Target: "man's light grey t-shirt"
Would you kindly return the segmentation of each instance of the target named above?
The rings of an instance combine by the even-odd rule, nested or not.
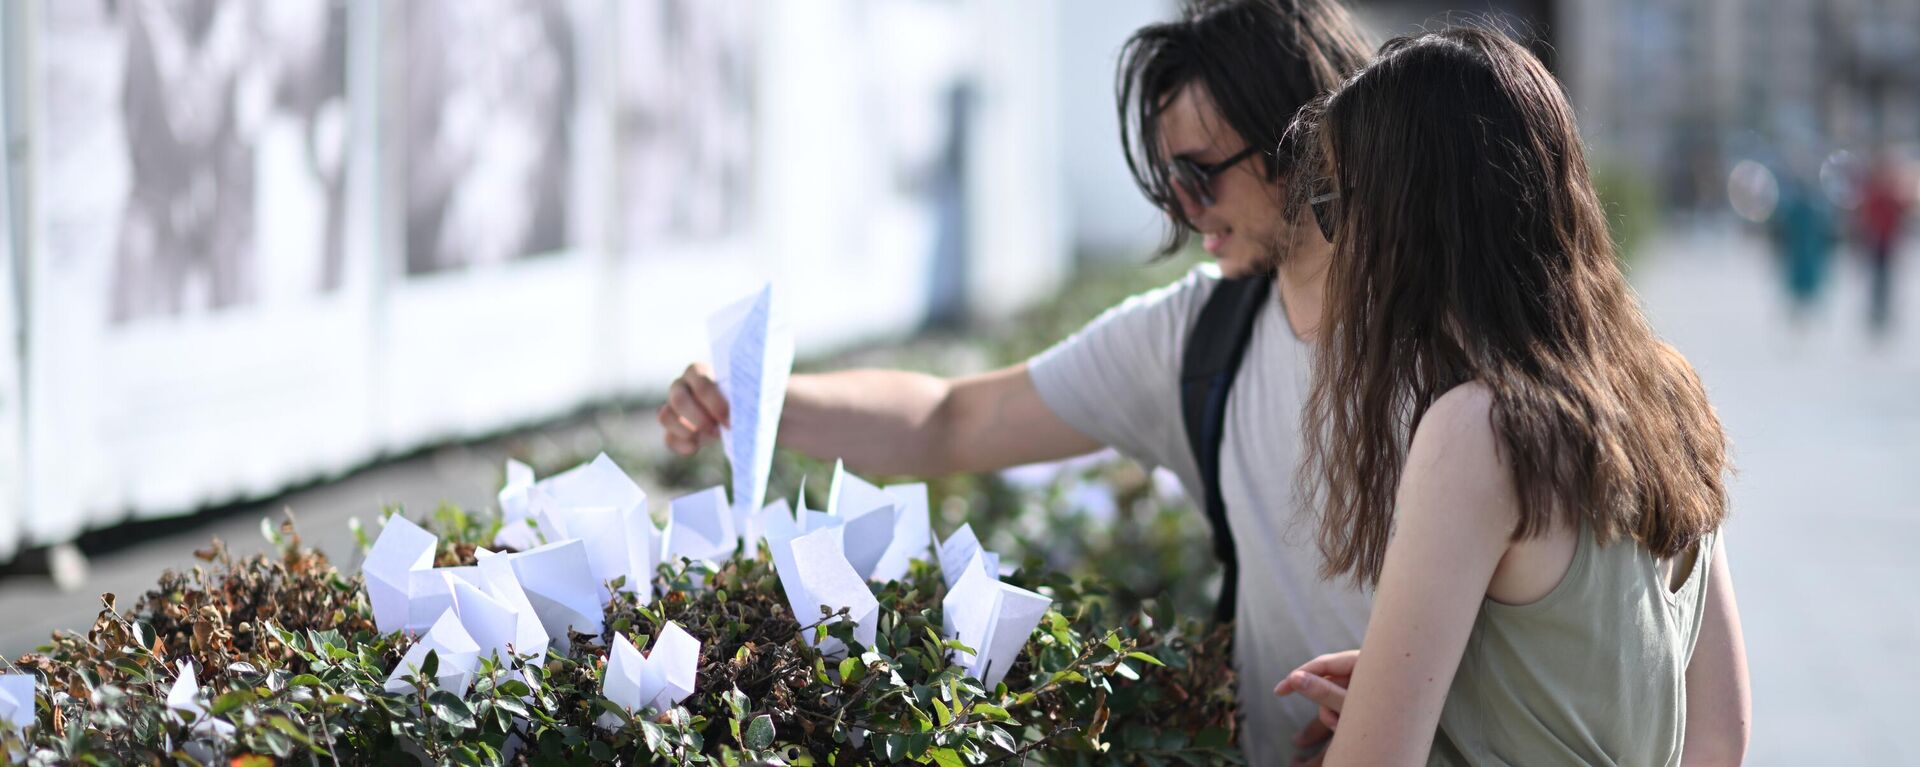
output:
[[[1258,316],[1228,402],[1220,458],[1220,481],[1240,567],[1235,648],[1241,710],[1241,743],[1252,765],[1285,764],[1292,754],[1291,738],[1317,714],[1314,705],[1295,696],[1277,700],[1271,690],[1290,670],[1320,654],[1360,647],[1369,613],[1370,597],[1346,582],[1320,580],[1313,514],[1296,503],[1293,481],[1301,452],[1301,416],[1310,379],[1310,349],[1293,334],[1277,291]],[[1219,277],[1214,265],[1203,265],[1171,285],[1130,298],[1029,363],[1030,377],[1049,408],[1074,428],[1149,467],[1164,466],[1175,472],[1195,500],[1205,497],[1182,418],[1178,379],[1187,337]]]

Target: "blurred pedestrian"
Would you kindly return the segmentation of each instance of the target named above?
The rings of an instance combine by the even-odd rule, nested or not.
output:
[[[1870,286],[1868,316],[1869,333],[1876,338],[1885,338],[1891,327],[1893,279],[1893,263],[1901,225],[1910,202],[1899,166],[1893,154],[1889,152],[1882,154],[1862,182],[1859,211],[1859,223],[1863,249],[1867,259]]]
[[[1803,325],[1818,301],[1828,273],[1835,236],[1835,222],[1831,208],[1816,185],[1805,181],[1806,176],[1789,171],[1781,176],[1779,202],[1770,222],[1770,237],[1774,244],[1788,298],[1791,317],[1796,325]]]

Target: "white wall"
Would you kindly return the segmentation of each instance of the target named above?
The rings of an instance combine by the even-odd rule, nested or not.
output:
[[[1122,45],[1137,29],[1148,24],[1173,18],[1177,9],[1173,0],[1064,0],[1055,4],[1059,20],[1055,37],[1059,72],[1058,104],[1061,168],[1074,247],[1083,253],[1126,260],[1145,258],[1158,243],[1163,231],[1163,218],[1138,190],[1127,170],[1120,144],[1114,85],[1116,66]]]
[[[29,50],[4,76],[26,105],[24,155],[12,160],[30,219],[14,221],[27,268],[25,354],[5,344],[7,282],[0,278],[0,562],[21,546],[47,545],[123,520],[183,513],[202,506],[267,496],[291,484],[332,476],[388,454],[548,419],[606,398],[658,392],[689,362],[705,356],[705,316],[771,278],[792,308],[801,354],[912,331],[926,314],[940,214],[923,181],[944,150],[945,108],[953,84],[965,82],[979,95],[966,149],[968,309],[980,314],[1002,314],[1056,290],[1069,265],[1052,45],[1061,23],[1052,6],[1004,0],[767,0],[753,3],[752,186],[744,224],[718,234],[637,244],[622,241],[613,104],[623,47],[613,15],[650,9],[642,0],[563,0],[587,22],[578,50],[578,115],[572,129],[570,245],[551,255],[409,277],[402,266],[407,220],[400,164],[408,148],[395,118],[403,92],[395,75],[398,6],[367,0],[351,2],[346,62],[345,278],[333,290],[268,293],[243,305],[114,322],[107,298],[129,182],[116,67],[101,64],[90,88],[51,80],[46,24],[64,0],[7,4]],[[311,250],[313,217],[264,201],[257,210],[260,269],[284,273],[289,250]],[[17,364],[25,372],[24,417],[9,422],[8,373]],[[112,34],[86,38],[111,54]]]

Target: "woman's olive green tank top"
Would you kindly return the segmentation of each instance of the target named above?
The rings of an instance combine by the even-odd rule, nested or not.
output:
[[[1484,601],[1444,706],[1429,765],[1677,765],[1685,727],[1685,674],[1702,624],[1708,575],[1718,533],[1703,538],[1680,588],[1672,592],[1651,552],[1629,538],[1600,548],[1588,527],[1583,524],[1572,562],[1558,586],[1539,601],[1519,606]]]

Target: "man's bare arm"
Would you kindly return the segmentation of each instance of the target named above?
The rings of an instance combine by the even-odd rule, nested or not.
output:
[[[954,379],[904,371],[860,370],[791,377],[779,435],[780,445],[822,460],[843,459],[856,471],[878,474],[936,475],[987,470],[1079,455],[1102,447],[1063,421],[1042,400],[1024,363],[983,374]],[[668,401],[657,414],[667,430],[666,444],[680,454],[691,454],[716,436],[728,413],[726,404],[706,365],[694,364],[671,387]]]

